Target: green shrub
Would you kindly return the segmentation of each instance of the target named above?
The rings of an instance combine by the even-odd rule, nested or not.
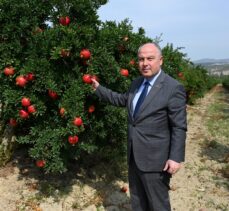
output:
[[[222,83],[225,88],[229,89],[229,76],[225,76],[222,80]]]
[[[139,28],[138,32],[134,32],[132,27],[128,20],[117,23],[111,21],[103,23],[98,19],[97,10],[106,0],[91,1],[69,0],[65,1],[55,0],[24,0],[20,1],[12,0],[1,0],[0,5],[1,10],[0,17],[1,30],[0,35],[0,84],[0,101],[2,105],[1,119],[5,125],[9,124],[14,127],[18,143],[28,145],[30,154],[37,166],[44,168],[45,172],[66,172],[69,159],[81,159],[86,154],[103,156],[107,159],[112,159],[117,156],[121,157],[125,154],[126,146],[126,113],[125,109],[114,107],[101,102],[94,95],[90,84],[85,83],[82,79],[85,74],[96,75],[99,79],[101,84],[118,92],[126,92],[131,81],[139,74],[137,66],[137,50],[140,45],[153,40],[145,36],[144,29]],[[180,51],[171,46],[164,49],[165,57],[164,69],[172,76],[182,81],[189,92],[200,93],[206,87],[202,87],[206,73],[195,69]],[[84,49],[88,49],[91,54],[90,58],[82,58],[80,52]],[[31,107],[23,105],[21,101],[25,97],[30,99]],[[83,124],[79,126],[72,124],[76,117],[82,119]],[[126,69],[130,72],[128,77],[120,75],[120,69]],[[186,79],[177,75],[182,71]],[[160,42],[156,37],[155,42]]]

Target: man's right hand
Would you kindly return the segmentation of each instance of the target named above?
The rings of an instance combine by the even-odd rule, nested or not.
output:
[[[99,85],[99,82],[92,78],[91,81],[92,79],[92,87],[95,91]]]

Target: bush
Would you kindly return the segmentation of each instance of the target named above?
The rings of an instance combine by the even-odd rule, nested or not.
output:
[[[223,76],[222,82],[223,86],[227,89],[229,89],[229,76],[225,76],[224,78]]]
[[[95,11],[106,1],[64,1],[41,1],[31,0],[29,1],[1,1],[1,11],[0,22],[2,27],[1,34],[0,76],[1,86],[2,118],[5,123],[15,127],[18,143],[30,145],[29,153],[38,167],[44,168],[46,172],[61,172],[66,171],[67,164],[69,159],[79,159],[81,155],[96,153],[102,154],[108,151],[115,153],[109,154],[110,159],[115,156],[124,156],[126,147],[126,115],[125,110],[112,107],[100,102],[94,95],[91,86],[83,81],[83,76],[88,74],[97,76],[102,84],[120,92],[126,92],[131,80],[139,73],[136,67],[136,51],[140,44],[152,40],[144,36],[144,30],[140,29],[137,33],[132,33],[132,28],[127,19],[118,24],[111,22],[101,23]],[[128,69],[129,73],[128,77],[119,74],[121,68]],[[26,104],[21,103],[24,97],[30,102]],[[84,123],[78,124],[76,118]],[[110,150],[107,148],[120,150]]]
[[[163,69],[170,75],[175,78],[183,84],[185,88],[187,95],[187,103],[192,104],[194,103],[197,98],[203,97],[205,93],[215,85],[219,82],[217,81],[215,77],[211,76],[208,75],[207,71],[204,67],[200,66],[195,66],[190,60],[186,58],[186,54],[185,54],[179,51],[183,48],[176,48],[175,50],[172,44],[167,44],[162,50],[164,58],[164,60]]]
[[[103,0],[91,1],[72,0],[62,1],[31,0],[13,1],[1,0],[0,5],[1,10],[0,17],[1,30],[0,35],[0,71],[0,79],[1,83],[0,92],[0,101],[2,105],[1,118],[4,124],[15,128],[18,143],[29,146],[29,153],[38,167],[42,168],[47,172],[66,172],[69,159],[79,160],[85,155],[99,155],[111,160],[115,157],[121,157],[125,154],[126,146],[126,110],[119,108],[113,107],[99,101],[94,95],[90,83],[90,78],[84,79],[87,75],[98,77],[101,84],[118,92],[126,92],[131,81],[139,74],[137,66],[137,49],[143,43],[153,41],[145,35],[144,29],[139,28],[138,32],[134,32],[132,27],[128,20],[117,23],[111,21],[103,23],[99,20],[96,12],[99,7],[108,1]],[[200,91],[206,73],[199,70],[192,70],[189,62],[181,52],[171,46],[164,49],[165,57],[164,68],[170,75],[183,81],[188,91]],[[128,69],[128,75],[122,75],[120,69]],[[178,75],[182,71],[187,80],[183,80],[183,75]],[[154,42],[160,42],[155,37]]]

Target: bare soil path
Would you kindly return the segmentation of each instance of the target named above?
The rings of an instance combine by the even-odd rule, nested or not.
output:
[[[229,137],[218,137],[212,136],[206,125],[211,117],[209,113],[209,108],[212,104],[220,102],[219,93],[223,93],[223,99],[229,99],[229,93],[219,85],[218,85],[201,99],[193,106],[188,106],[188,129],[186,151],[186,160],[182,169],[176,174],[172,180],[172,190],[170,195],[173,207],[173,210],[182,211],[204,211],[229,210],[229,178],[222,175],[221,170],[226,166],[229,161]],[[216,119],[210,121],[217,121],[217,117]],[[229,131],[229,125],[227,129]]]
[[[0,169],[0,211],[65,211],[126,211],[130,210],[129,199],[129,192],[121,191],[121,188],[128,185],[125,175],[122,179],[118,178],[111,182],[101,173],[98,177],[97,172],[107,171],[108,168],[104,165],[91,170],[91,175],[82,171],[78,171],[77,167],[73,167],[70,173],[60,176],[47,177],[34,167],[29,158],[20,151],[15,155],[13,160],[4,167]],[[229,99],[229,93],[224,90],[219,84],[208,93],[193,106],[188,106],[188,131],[186,153],[186,160],[181,170],[172,178],[170,195],[172,206],[172,210],[179,211],[214,211],[218,210],[225,211],[229,210],[229,183],[227,174],[222,175],[222,169],[226,166],[229,161],[229,137],[213,137],[207,129],[206,124],[210,117],[208,111],[209,106],[219,101],[218,93],[221,93]]]

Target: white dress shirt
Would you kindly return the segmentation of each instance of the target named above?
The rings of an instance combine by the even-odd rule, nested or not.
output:
[[[148,79],[144,79],[142,83],[135,96],[134,97],[132,104],[133,108],[133,112],[134,111],[138,100],[144,88],[144,85],[145,81],[149,80],[148,81],[150,84],[148,88],[147,94],[149,93],[156,80],[160,74],[161,73],[161,69],[157,74],[152,77],[153,78]]]

